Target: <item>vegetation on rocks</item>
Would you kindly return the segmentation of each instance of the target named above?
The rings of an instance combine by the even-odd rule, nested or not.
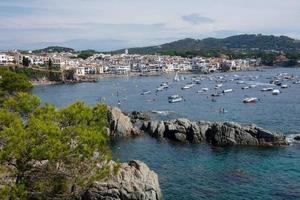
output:
[[[76,197],[89,185],[96,180],[101,180],[109,174],[109,169],[106,165],[107,161],[111,159],[111,153],[108,147],[106,130],[107,124],[107,107],[101,104],[91,107],[86,106],[83,102],[77,102],[66,107],[58,109],[54,106],[49,104],[41,105],[39,98],[27,92],[29,91],[32,86],[24,75],[17,74],[13,71],[1,70],[0,89],[1,93],[0,116],[0,199],[68,199]]]

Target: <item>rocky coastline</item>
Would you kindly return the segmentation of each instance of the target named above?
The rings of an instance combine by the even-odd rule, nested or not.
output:
[[[279,133],[274,133],[259,127],[253,124],[241,124],[233,122],[205,122],[207,121],[192,122],[187,119],[176,119],[165,121],[159,121],[151,119],[151,117],[145,113],[135,111],[125,115],[119,108],[109,107],[107,115],[108,123],[107,134],[112,139],[141,136],[147,134],[156,139],[164,139],[184,143],[207,143],[216,146],[252,146],[269,147],[284,146],[289,144],[284,135]],[[104,199],[111,200],[159,200],[163,198],[159,183],[157,174],[149,169],[147,165],[140,161],[134,160],[127,163],[121,163],[119,168],[116,174],[111,173],[105,180],[95,181],[82,195],[82,200],[100,200]],[[113,165],[117,164],[113,161],[110,161]]]
[[[187,119],[182,118],[165,121],[159,121],[151,119],[151,117],[145,113],[135,111],[127,115],[125,115],[119,108],[110,108],[109,111],[108,116],[110,127],[109,137],[125,137],[136,136],[144,134],[148,134],[152,137],[159,139],[167,139],[173,141],[180,142],[201,143],[205,142],[215,146],[284,146],[289,144],[284,135],[280,133],[274,133],[257,126],[254,124],[241,124],[233,122],[209,122],[205,121],[193,122]]]

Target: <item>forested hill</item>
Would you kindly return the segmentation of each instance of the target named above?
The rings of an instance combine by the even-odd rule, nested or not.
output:
[[[242,35],[238,35],[225,38],[221,39],[213,38],[208,38],[200,40],[188,38],[169,43],[164,44],[157,46],[146,47],[138,48],[133,48],[129,49],[129,53],[149,54],[165,52],[171,51],[182,52],[191,51],[216,50],[220,50],[224,51],[229,50],[260,50],[264,51],[269,50],[273,51],[296,52],[300,52],[300,41],[290,38],[286,36],[279,36],[255,34],[246,34]],[[125,50],[119,50],[112,53],[119,53]]]
[[[67,52],[74,53],[75,51],[74,49],[66,47],[56,46],[52,46],[42,49],[34,50],[33,53],[54,53]]]

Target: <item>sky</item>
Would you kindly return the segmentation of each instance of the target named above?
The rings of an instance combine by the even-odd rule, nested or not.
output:
[[[202,39],[208,37],[214,37],[221,38],[237,34],[256,33],[279,35],[284,35],[300,39],[300,0],[0,0],[0,49],[4,50],[17,48],[29,50],[54,45],[68,46],[79,50],[86,49],[94,49],[104,51],[133,47],[157,45],[181,39],[188,38]]]

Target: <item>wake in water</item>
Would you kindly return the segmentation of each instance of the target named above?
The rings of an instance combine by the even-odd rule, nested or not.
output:
[[[165,116],[172,114],[176,114],[175,113],[174,111],[163,111],[155,110],[151,110],[151,114],[152,113],[160,115]]]
[[[289,134],[286,136],[286,140],[291,144],[296,143],[300,143],[300,140],[297,140],[294,138],[299,137],[300,139],[300,134]]]

